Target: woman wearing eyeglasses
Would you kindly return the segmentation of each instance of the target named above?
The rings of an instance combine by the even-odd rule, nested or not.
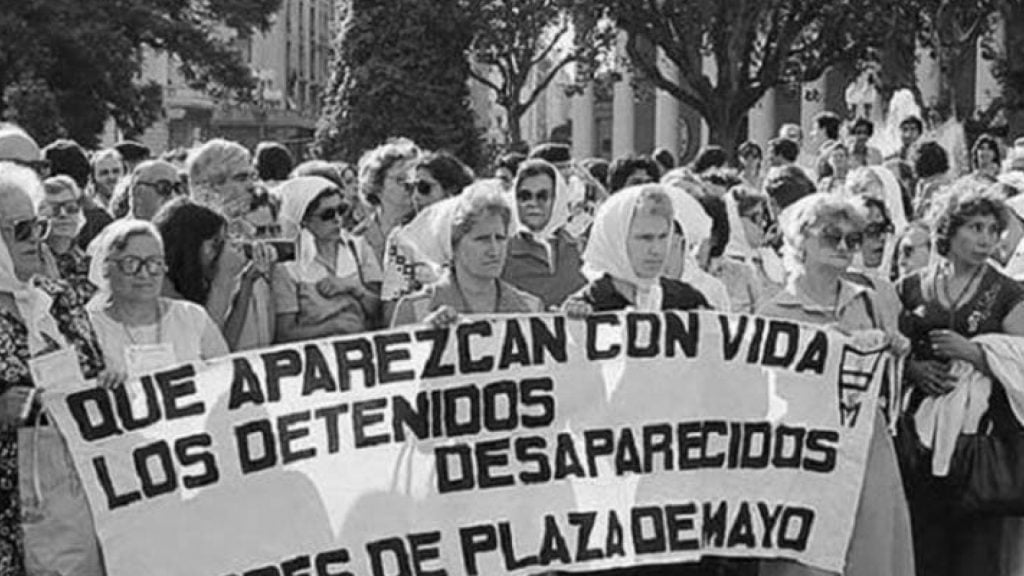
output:
[[[342,334],[352,334],[372,329],[377,325],[381,271],[370,246],[363,238],[351,236],[342,225],[349,208],[341,190],[329,180],[318,177],[299,177],[287,181],[278,188],[282,200],[281,215],[283,221],[298,226],[295,260],[279,264],[274,271],[273,290],[276,307],[276,342],[289,342]]]
[[[100,289],[88,306],[108,366],[131,377],[186,362],[211,359],[228,354],[228,347],[221,333],[203,307],[188,301],[161,297],[167,267],[162,238],[157,228],[152,223],[136,220],[122,220],[109,225],[94,242],[96,246],[89,277]]]
[[[516,228],[509,241],[507,262],[501,278],[514,286],[542,299],[546,309],[559,308],[567,297],[581,289],[587,282],[581,270],[582,261],[578,244],[565,228],[570,215],[568,186],[552,164],[540,159],[530,159],[521,164],[513,184]]]
[[[820,193],[800,199],[783,214],[782,225],[787,251],[791,257],[790,276],[785,288],[756,310],[759,315],[833,327],[847,333],[869,330],[885,330],[896,349],[902,339],[888,331],[880,316],[883,312],[877,298],[877,293],[863,284],[848,279],[846,273],[863,242],[865,222],[863,214],[850,202],[837,195]],[[887,430],[885,416],[877,414],[868,451],[868,457],[844,573],[850,576],[913,576],[914,566],[909,515],[894,447]],[[764,576],[793,575],[826,575],[825,571],[783,560],[762,561],[759,575]]]
[[[82,194],[74,180],[65,175],[47,178],[43,183],[44,195],[36,200],[39,215],[50,220],[50,232],[46,239],[46,243],[54,257],[59,277],[68,282],[85,301],[94,295],[96,288],[88,280],[89,260],[85,251],[78,246],[77,239],[86,222],[82,207]]]
[[[400,298],[418,291],[425,285],[437,281],[442,271],[421,250],[421,223],[415,223],[416,219],[431,207],[445,199],[458,195],[466,187],[473,183],[474,176],[472,171],[454,156],[446,152],[431,152],[415,160],[413,164],[414,179],[407,183],[418,215],[407,224],[393,229],[388,237],[382,265],[384,277],[381,290],[384,322],[389,323],[394,307]]]
[[[710,265],[709,272],[723,282],[728,289],[732,312],[752,313],[780,289],[785,281],[785,274],[779,255],[768,245],[775,221],[768,196],[743,186],[735,186],[723,197],[729,224],[729,240],[722,257]]]
[[[42,184],[32,170],[0,161],[0,574],[72,574],[97,575],[102,573],[91,516],[58,432],[43,419],[29,363],[54,361],[80,369],[84,378],[99,378],[102,384],[111,382],[85,307],[85,301],[56,275],[54,264],[44,243],[49,222],[38,218],[32,198],[43,197]],[[59,565],[41,566],[39,552],[60,557]],[[32,454],[37,455],[36,466],[19,465],[19,458],[28,463]],[[64,536],[58,542],[51,539],[56,530]]]
[[[900,327],[913,343],[906,378],[912,388],[907,410],[912,416],[923,397],[945,395],[959,384],[951,372],[953,360],[965,361],[984,373],[988,371],[982,348],[969,339],[980,334],[1004,334],[1024,337],[1024,287],[1001,273],[989,263],[1006,226],[1006,207],[1000,196],[990,193],[973,192],[958,196],[950,196],[940,210],[934,229],[935,249],[942,258],[924,269],[902,279],[897,286],[904,310],[900,318]],[[1005,558],[1003,518],[955,515],[942,496],[931,491],[927,479],[911,477],[911,500],[918,562],[923,573],[940,575],[1007,574],[999,560]],[[1015,430],[1020,426],[1011,414],[994,410],[987,413],[996,429]],[[1011,552],[1020,550],[1020,539],[1012,542]]]

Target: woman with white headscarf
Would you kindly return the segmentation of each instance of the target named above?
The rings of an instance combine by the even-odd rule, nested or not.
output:
[[[204,308],[196,303],[161,296],[167,269],[162,238],[157,228],[149,222],[138,220],[119,220],[108,226],[92,243],[93,259],[90,268],[90,281],[99,288],[88,307],[107,366],[131,378],[182,363],[216,358],[228,354],[228,347],[221,333]]]
[[[584,263],[583,272],[589,282],[581,291],[567,299],[563,308],[570,317],[583,317],[592,312],[621,310],[629,308],[637,310],[689,310],[709,307],[707,300],[699,291],[684,282],[663,277],[673,242],[674,208],[665,186],[656,183],[627,188],[618,192],[603,203],[597,212],[588,244],[583,256]]]
[[[39,218],[32,199],[43,196],[42,184],[31,169],[8,163],[0,163],[0,575],[32,574],[93,575],[102,571],[90,513],[59,434],[43,417],[34,373],[51,374],[62,370],[83,384],[87,378],[98,378],[101,384],[112,383],[85,308],[85,301],[65,283],[56,279],[55,265],[44,243],[50,222]],[[39,558],[51,558],[47,566],[40,565]],[[54,533],[62,534],[58,542],[51,538]]]
[[[376,326],[382,273],[372,247],[364,238],[352,236],[342,225],[351,207],[340,188],[327,179],[313,176],[290,179],[278,187],[278,193],[282,199],[281,219],[297,227],[295,260],[278,265],[274,271],[273,290],[277,313],[277,342],[290,342],[340,334],[350,334],[369,330]]]
[[[786,275],[781,259],[772,247],[768,246],[769,234],[774,224],[770,201],[767,195],[738,186],[730,190],[723,198],[729,223],[730,237],[723,256],[710,271],[715,276],[725,284],[728,289],[733,312],[753,314],[758,307],[784,286]]]
[[[444,265],[441,278],[418,293],[402,298],[396,307],[392,326],[422,323],[441,327],[456,321],[461,314],[534,313],[544,309],[540,299],[518,289],[499,278],[506,263],[507,247],[512,214],[498,180],[479,182],[470,186],[458,196],[438,203],[430,208],[430,220],[424,223],[434,241],[424,247]]]
[[[516,229],[509,240],[507,264],[501,278],[515,286],[542,299],[546,308],[559,307],[565,299],[587,283],[580,270],[582,263],[577,243],[565,226],[569,219],[571,198],[568,187],[558,170],[552,164],[540,159],[526,160],[520,167],[513,186]]]

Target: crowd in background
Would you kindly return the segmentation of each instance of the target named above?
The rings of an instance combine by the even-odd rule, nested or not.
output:
[[[824,112],[815,119],[807,142],[800,125],[785,125],[765,149],[751,141],[730,150],[708,145],[685,167],[668,150],[613,159],[572,158],[569,146],[554,142],[502,156],[481,176],[453,156],[398,137],[364,153],[356,165],[315,159],[297,163],[286,146],[264,141],[254,151],[222,138],[157,157],[134,141],[91,152],[66,139],[41,147],[13,124],[0,126],[0,574],[102,574],[102,564],[74,472],[35,392],[30,359],[61,356],[105,387],[165,366],[284,343],[413,324],[443,327],[471,314],[557,312],[579,319],[597,311],[710,309],[791,319],[849,331],[878,330],[905,367],[901,381],[890,381],[871,442],[846,573],[861,575],[1009,574],[1024,565],[1024,531],[1008,516],[957,516],[919,470],[900,465],[891,429],[920,405],[957,387],[956,360],[991,374],[983,349],[970,339],[981,334],[1024,335],[1024,142],[1006,143],[985,134],[975,139],[965,171],[939,143],[923,138],[924,123],[913,115],[900,122],[901,148],[889,158],[870,145],[874,125]],[[793,562],[767,560],[756,564],[706,560],[697,566],[645,568],[645,574],[699,571],[775,574],[820,572]],[[1002,411],[1003,425],[1020,427],[1012,412]]]

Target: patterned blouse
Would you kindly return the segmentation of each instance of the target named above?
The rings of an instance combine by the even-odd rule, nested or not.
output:
[[[24,572],[19,494],[17,426],[0,426],[0,576],[22,576]],[[104,361],[84,306],[87,300],[66,282],[48,279],[35,279],[34,284],[53,298],[51,314],[64,337],[77,353],[80,365],[87,380],[96,376],[104,369]],[[28,331],[21,318],[7,310],[0,310],[0,395],[15,386],[33,386],[28,365],[29,358]],[[59,347],[57,343],[48,338],[54,348]]]

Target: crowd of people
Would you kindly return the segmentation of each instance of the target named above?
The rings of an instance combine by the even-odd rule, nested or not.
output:
[[[901,464],[892,430],[922,402],[957,388],[956,360],[987,372],[985,353],[971,337],[990,334],[1024,335],[1024,141],[1010,144],[982,134],[971,149],[969,172],[952,173],[949,150],[922,137],[922,119],[910,115],[900,123],[902,147],[888,158],[870,144],[872,122],[824,113],[816,118],[805,143],[801,126],[786,124],[765,149],[751,141],[731,150],[708,145],[685,167],[666,149],[612,160],[572,158],[569,145],[551,142],[499,157],[482,178],[449,152],[424,150],[408,139],[396,138],[365,152],[357,165],[315,159],[298,163],[285,145],[265,141],[253,151],[221,138],[156,157],[134,141],[90,153],[71,140],[57,140],[43,148],[17,125],[0,125],[0,576],[28,574],[103,574],[101,557],[76,477],[34,387],[32,359],[59,355],[101,386],[117,386],[149,370],[271,345],[415,324],[443,327],[475,314],[555,312],[576,319],[601,311],[706,309],[790,319],[845,331],[880,330],[904,367],[902,382],[890,382],[872,438],[845,573],[855,575],[1009,574],[1024,565],[1024,534],[1008,515],[964,516],[951,509],[920,471]],[[716,573],[789,574],[820,572],[792,561],[767,560],[752,564],[706,561],[696,567]],[[662,566],[642,573],[676,573],[687,568]],[[1008,412],[1002,426],[1021,427]]]

